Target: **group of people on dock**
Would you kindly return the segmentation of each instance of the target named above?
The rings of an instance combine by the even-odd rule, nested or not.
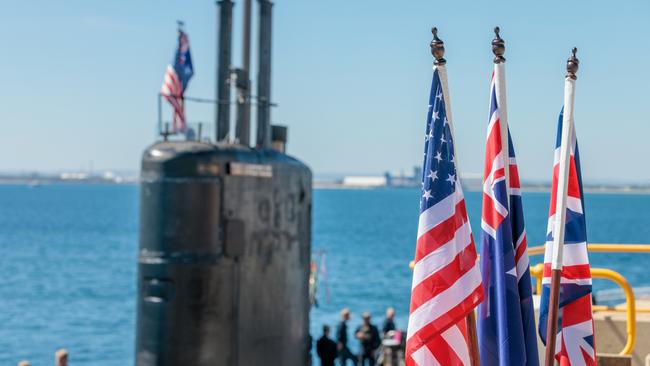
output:
[[[402,347],[401,334],[396,328],[394,319],[395,313],[394,308],[390,307],[386,311],[386,316],[380,333],[379,329],[371,322],[371,315],[368,311],[362,314],[363,323],[354,331],[354,336],[359,342],[359,353],[356,355],[350,350],[348,342],[348,324],[351,314],[348,308],[342,309],[340,313],[341,318],[337,326],[334,340],[330,338],[330,328],[327,324],[323,326],[323,333],[316,343],[316,350],[322,366],[334,366],[337,358],[340,366],[344,366],[348,365],[348,361],[352,361],[353,365],[362,366],[368,365],[373,366],[382,360],[383,355],[381,351],[382,345],[397,348]],[[396,342],[392,340],[400,339]]]
[[[55,352],[55,366],[68,366],[68,351],[65,349],[60,349]],[[18,366],[31,366],[30,362],[26,360],[23,360],[18,363]]]

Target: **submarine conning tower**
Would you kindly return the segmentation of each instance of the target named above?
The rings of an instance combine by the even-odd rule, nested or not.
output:
[[[302,366],[308,363],[310,343],[309,330],[309,295],[308,284],[310,261],[312,186],[311,170],[304,164],[284,153],[286,128],[271,128],[268,115],[262,117],[263,124],[256,149],[236,142],[161,141],[147,148],[143,154],[141,171],[136,352],[136,366],[242,366],[265,365]],[[267,15],[270,23],[270,1],[261,0],[261,16]],[[270,35],[262,37],[269,43],[260,46],[270,51]],[[221,22],[228,16],[229,11],[221,11]]]
[[[308,294],[311,218],[311,172],[305,165],[282,153],[271,150],[257,150],[239,146],[186,142],[159,142],[145,151],[142,166],[139,267],[138,281],[137,366],[162,365],[305,365],[309,345],[308,330],[309,298]]]

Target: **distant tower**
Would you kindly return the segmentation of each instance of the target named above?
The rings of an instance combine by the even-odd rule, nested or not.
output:
[[[415,183],[419,183],[422,179],[422,168],[419,166],[414,166],[413,169],[413,179]]]
[[[393,184],[392,177],[389,171],[386,171],[384,174],[384,175],[386,182],[386,186],[388,187],[392,187]]]

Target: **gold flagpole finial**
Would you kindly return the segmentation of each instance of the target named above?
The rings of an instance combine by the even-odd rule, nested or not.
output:
[[[495,56],[493,62],[496,64],[504,62],[506,60],[503,56],[505,52],[505,44],[504,40],[500,36],[500,29],[498,26],[494,28],[495,37],[492,42],[492,50]]]
[[[431,30],[433,37],[433,39],[430,44],[431,52],[435,59],[434,64],[437,65],[442,65],[446,64],[446,61],[443,56],[444,56],[445,50],[444,46],[444,42],[438,38],[437,33],[437,28],[433,27]]]
[[[575,46],[572,50],[572,55],[567,61],[567,73],[566,77],[575,80],[577,79],[576,72],[578,71],[579,67],[579,61],[577,57],[576,58],[577,49]]]

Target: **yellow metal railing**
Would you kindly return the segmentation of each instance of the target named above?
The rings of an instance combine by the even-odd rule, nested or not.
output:
[[[636,340],[636,312],[650,312],[650,308],[644,308],[636,309],[635,295],[632,288],[626,279],[620,274],[610,269],[598,268],[591,268],[591,274],[592,278],[600,278],[612,281],[619,285],[624,291],[626,299],[626,303],[625,307],[612,307],[595,305],[591,307],[594,312],[601,311],[617,311],[621,312],[625,311],[627,315],[627,338],[626,343],[619,355],[628,355],[632,353]],[[588,244],[588,250],[591,252],[608,252],[631,253],[650,253],[650,245],[644,244]],[[530,267],[531,275],[536,278],[536,284],[537,294],[541,293],[543,270],[543,264],[539,264]],[[529,248],[529,255],[539,255],[544,253],[544,246],[538,246]]]
[[[636,311],[635,296],[633,291],[627,280],[620,274],[612,270],[603,268],[590,268],[592,278],[599,278],[611,280],[619,285],[624,291],[626,299],[626,305],[625,310],[627,314],[627,322],[626,326],[627,338],[626,343],[623,349],[619,354],[622,355],[628,355],[632,353],[634,345],[636,342]],[[541,288],[543,272],[543,264],[538,264],[531,267],[531,276],[536,277],[537,293],[541,294]],[[592,311],[606,311],[614,309],[607,306],[602,306],[592,305]]]
[[[631,253],[650,253],[650,244],[613,244],[593,243],[587,245],[589,252],[608,252]],[[542,246],[531,247],[527,250],[530,256],[544,254],[545,247],[542,244]]]

